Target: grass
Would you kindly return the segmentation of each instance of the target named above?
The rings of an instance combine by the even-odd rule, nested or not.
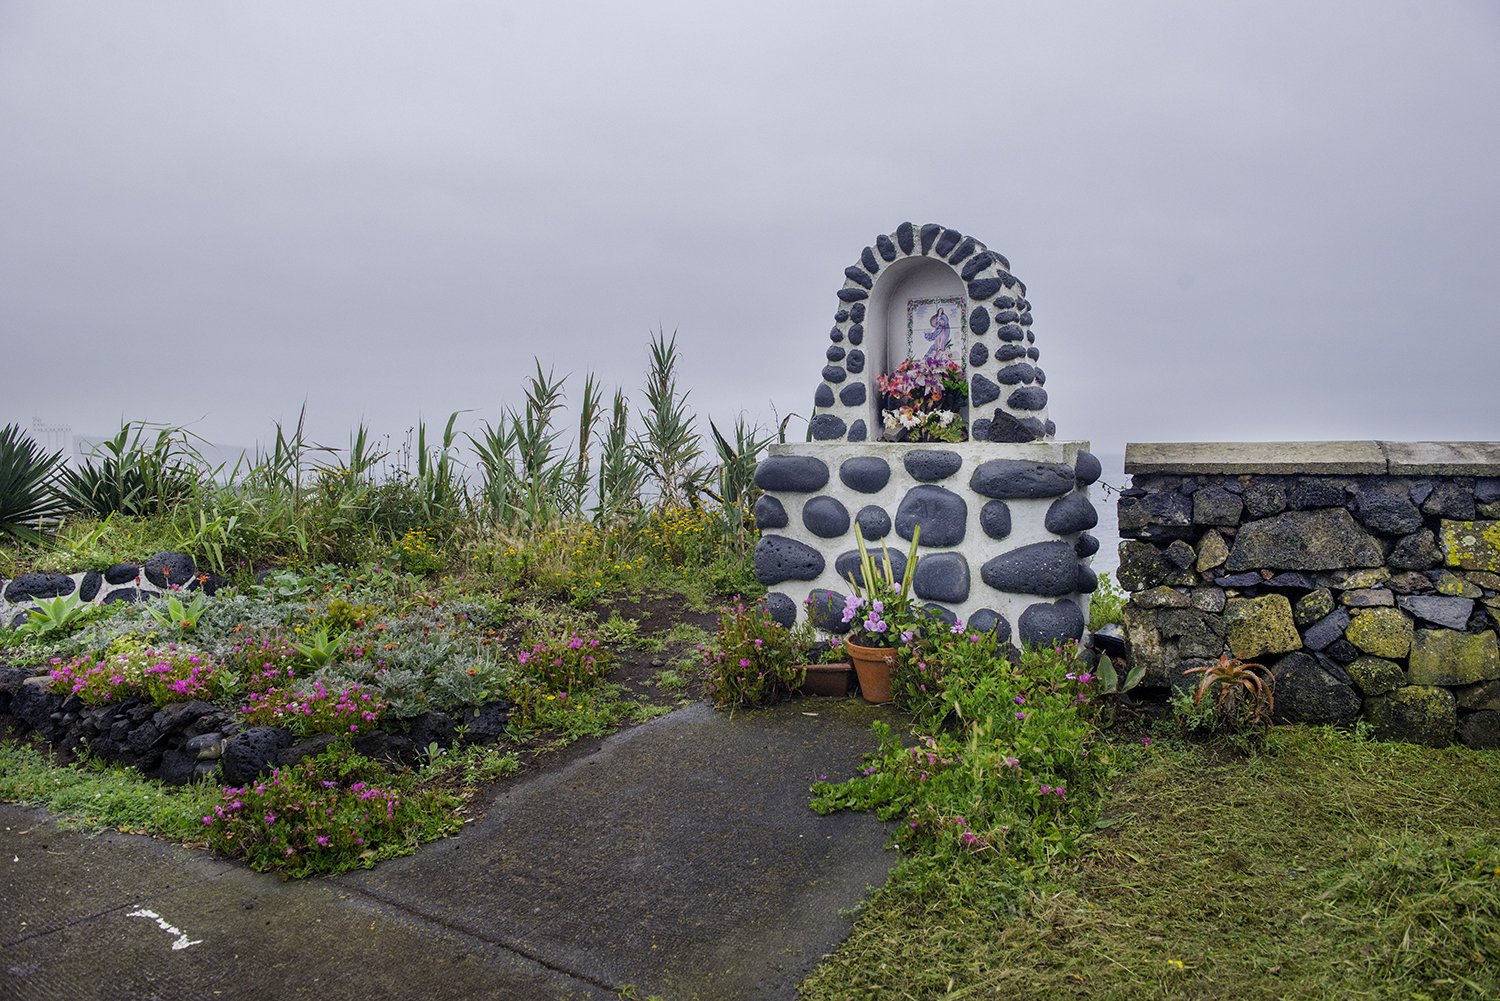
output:
[[[1273,731],[1262,754],[1226,761],[1211,746],[1159,743],[1113,788],[1099,829],[1078,857],[1055,867],[1046,885],[1011,885],[984,864],[903,864],[862,910],[851,939],[802,985],[805,999],[863,998],[1316,999],[1485,999],[1500,996],[1500,759],[1480,752],[1376,743],[1328,729],[1293,727]]]

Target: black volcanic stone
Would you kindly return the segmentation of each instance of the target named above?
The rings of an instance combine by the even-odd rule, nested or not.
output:
[[[173,552],[161,552],[150,557],[145,564],[145,573],[148,581],[163,589],[173,585],[186,586],[196,573],[196,566],[191,557],[185,554]]]
[[[844,339],[844,334],[843,329],[839,326],[834,326],[830,331],[829,338],[834,344],[841,343]]]
[[[839,309],[834,315],[836,323],[843,323],[848,320],[850,315],[848,309]]]
[[[974,279],[967,284],[967,291],[972,300],[985,300],[991,298],[1004,287],[1001,279],[995,277]]]
[[[1034,374],[1035,380],[1038,385],[1045,385],[1046,379],[1046,373],[1039,367],[1034,367]]]
[[[985,251],[980,253],[965,264],[961,272],[962,281],[968,282],[993,263],[993,256],[991,252]]]
[[[1004,362],[1026,357],[1026,349],[1018,345],[1012,344],[1003,344],[995,350],[994,356],[997,362]]]
[[[968,562],[961,553],[945,552],[926,555],[918,560],[913,577],[913,591],[918,598],[930,601],[960,603],[967,600],[970,588],[970,574]]]
[[[1001,408],[997,408],[992,419],[988,423],[983,435],[977,428],[978,422],[975,423],[974,437],[984,440],[1009,443],[1023,443],[1036,440],[1039,436],[1038,430],[1028,425],[1026,421],[1019,420]]]
[[[1098,575],[1087,565],[1080,563],[1077,567],[1077,573],[1076,590],[1080,593],[1093,593],[1098,587]]]
[[[992,303],[993,308],[999,311],[1013,309],[1016,305],[1016,300],[1007,295],[1000,295],[995,298]]]
[[[1357,493],[1352,509],[1358,521],[1375,532],[1386,535],[1404,536],[1421,529],[1423,522],[1423,514],[1404,491],[1399,493],[1370,486],[1366,486]]]
[[[789,522],[789,517],[781,501],[775,497],[768,494],[762,494],[757,500],[754,506],[753,513],[757,528],[761,530],[773,529],[786,527]]]
[[[1049,438],[1055,436],[1056,430],[1056,425],[1054,421],[1049,419],[1045,422],[1043,436]]]
[[[871,289],[873,285],[873,281],[870,275],[858,267],[846,267],[844,271],[845,277],[865,289]]]
[[[838,298],[843,301],[852,303],[868,298],[869,292],[861,288],[855,287],[840,289],[837,293]]]
[[[1353,724],[1360,714],[1362,700],[1349,685],[1342,683],[1312,657],[1295,651],[1278,661],[1273,670],[1276,681],[1274,722],[1345,726]]]
[[[865,317],[866,311],[866,304],[862,303],[855,303],[850,307],[849,316],[854,323],[861,323]]]
[[[997,335],[1000,340],[1008,342],[1020,342],[1025,340],[1025,332],[1020,326],[1013,324],[1008,324],[998,328]]]
[[[1421,510],[1427,514],[1451,519],[1470,520],[1475,518],[1475,498],[1471,480],[1443,480],[1435,484],[1432,494],[1421,503]]]
[[[990,318],[988,310],[983,306],[977,306],[971,312],[969,319],[970,331],[977,336],[981,336],[987,332],[990,326]]]
[[[904,222],[897,227],[896,234],[896,238],[902,252],[906,254],[911,254],[914,246],[914,225],[908,222]]]
[[[926,254],[931,250],[935,241],[943,230],[941,225],[930,223],[922,226],[919,232],[920,238],[921,253]]]
[[[820,383],[815,392],[815,397],[814,402],[816,407],[823,408],[833,406],[835,399],[833,389],[826,383]]]
[[[1350,613],[1345,608],[1339,608],[1302,630],[1302,640],[1305,647],[1312,650],[1323,650],[1335,641],[1342,638],[1351,621]]]
[[[881,235],[876,238],[876,247],[882,259],[887,262],[895,261],[897,255],[897,251],[895,246],[887,235]]]
[[[831,346],[826,350],[825,355],[826,359],[831,362],[842,361],[846,353],[844,348],[836,344]]]
[[[874,250],[868,246],[862,250],[860,261],[865,270],[872,275],[876,274],[880,268],[880,264],[876,258]]]
[[[851,424],[847,439],[852,442],[861,442],[867,440],[868,432],[866,422],[862,419],[857,419]]]
[[[1039,386],[1026,386],[1012,392],[1007,398],[1006,403],[1010,408],[1017,410],[1042,410],[1047,404],[1047,392]]]
[[[812,438],[819,441],[837,440],[843,438],[847,430],[847,424],[843,419],[831,414],[825,413],[815,415],[809,423],[809,428]]]
[[[146,599],[146,594],[142,591],[133,587],[113,589],[106,594],[101,603],[103,605],[108,605],[120,602],[136,603]]]
[[[1018,323],[1024,327],[1030,327],[1033,323],[1033,319],[1032,314],[1028,311],[1021,313],[1018,319]]]
[[[1010,385],[1017,385],[1023,383],[1035,381],[1035,369],[1029,363],[1021,362],[1004,367],[997,373],[997,378],[1000,383]]]
[[[839,471],[840,480],[849,488],[864,493],[875,493],[883,489],[890,480],[890,467],[887,461],[878,457],[862,456],[848,459],[841,464]]]
[[[1318,586],[1313,579],[1305,574],[1293,571],[1281,573],[1264,582],[1264,586],[1273,590],[1314,591]]]
[[[915,528],[920,525],[920,545],[941,547],[960,544],[965,536],[967,516],[967,504],[963,497],[949,490],[929,484],[921,484],[910,489],[899,504],[894,521],[895,533],[903,539],[912,540]]]
[[[851,345],[858,345],[862,344],[863,334],[864,333],[862,324],[856,322],[849,328],[848,335],[848,340]]]
[[[1222,576],[1214,578],[1214,584],[1221,588],[1243,588],[1256,586],[1262,583],[1263,579],[1256,571],[1247,572]]]
[[[981,579],[990,586],[1000,591],[1056,597],[1073,593],[1077,579],[1077,557],[1072,545],[1061,541],[1049,541],[1023,546],[990,559],[981,567]]]
[[[970,238],[965,237],[947,258],[948,263],[952,265],[957,265],[974,253],[978,245]]]
[[[133,564],[116,564],[107,568],[104,572],[105,582],[112,585],[119,585],[134,582],[141,572],[140,567]]]
[[[971,367],[976,368],[983,366],[988,361],[989,350],[985,344],[981,342],[976,342],[971,347],[969,355],[969,363]]]
[[[1400,596],[1397,600],[1398,607],[1417,618],[1441,627],[1456,630],[1465,630],[1474,606],[1473,599],[1453,596],[1431,595]]]
[[[754,567],[757,580],[764,585],[773,585],[789,580],[813,580],[823,572],[825,565],[824,557],[816,550],[802,542],[778,535],[762,535],[754,553]]]
[[[984,462],[976,468],[970,482],[971,489],[984,496],[999,499],[1012,499],[1058,497],[1073,491],[1075,484],[1073,469],[1067,465],[1020,459],[996,459]]]
[[[1475,481],[1474,492],[1474,498],[1478,503],[1489,504],[1500,502],[1500,478],[1480,478]]]
[[[41,573],[32,572],[20,574],[7,585],[4,591],[5,600],[12,602],[21,602],[36,598],[48,598],[71,594],[75,589],[75,583],[69,575],[58,573]]]
[[[875,505],[866,505],[856,514],[855,521],[863,537],[867,540],[877,540],[883,538],[891,532],[892,524],[890,516],[882,507]]]
[[[263,770],[274,764],[279,754],[293,744],[292,735],[286,730],[277,727],[257,726],[244,730],[232,737],[226,742],[220,760],[221,774],[224,782],[229,785],[244,785],[254,780]]]
[[[1388,567],[1399,570],[1429,570],[1442,564],[1444,557],[1436,542],[1432,532],[1424,529],[1403,538],[1397,542],[1387,560]]]
[[[1298,477],[1291,481],[1287,494],[1288,506],[1294,510],[1302,510],[1318,508],[1343,507],[1346,497],[1343,481],[1339,481],[1315,477]]]
[[[1099,539],[1086,532],[1080,534],[1074,545],[1075,551],[1080,558],[1089,558],[1099,551],[1100,546]]]
[[[979,441],[989,440],[989,432],[991,421],[989,418],[979,418],[972,421],[970,425],[970,435],[972,440]]]
[[[966,624],[967,632],[976,633],[996,632],[998,641],[1003,644],[1009,641],[1011,633],[1011,625],[1003,615],[989,608],[981,608],[971,614]]]
[[[996,323],[1001,325],[1015,323],[1019,318],[1019,314],[1013,310],[1003,310],[996,313],[994,319]]]
[[[858,406],[864,404],[867,399],[867,392],[865,384],[861,381],[848,384],[839,392],[839,401],[846,406]]]
[[[1097,511],[1086,495],[1077,490],[1055,500],[1049,507],[1044,520],[1044,526],[1048,531],[1058,535],[1069,535],[1095,527],[1098,523]]]
[[[1192,498],[1193,523],[1197,525],[1226,526],[1235,526],[1239,524],[1243,511],[1243,500],[1221,486],[1208,486],[1196,491]]]
[[[898,582],[902,579],[906,571],[907,559],[904,551],[894,548],[878,546],[867,546],[867,551],[876,562],[877,570],[877,578],[883,576],[885,558],[888,553],[891,563],[891,572]],[[860,587],[866,587],[860,555],[857,549],[843,552],[835,560],[835,571],[841,580],[847,581],[851,579]],[[930,557],[923,557],[918,562],[918,567]]]
[[[845,364],[847,371],[852,374],[857,374],[863,371],[865,360],[865,356],[861,349],[856,349],[849,351]]]
[[[1098,480],[1102,474],[1102,464],[1093,454],[1087,451],[1080,451],[1075,458],[1074,472],[1075,478],[1079,484],[1090,485]]]
[[[811,499],[804,505],[802,519],[806,528],[814,534],[824,538],[837,538],[846,534],[850,526],[850,518],[847,508],[834,497],[823,495]]]
[[[822,588],[811,590],[807,602],[809,617],[814,626],[832,634],[841,635],[849,631],[851,624],[844,622],[842,617],[846,602],[846,596],[839,592]]]
[[[104,579],[98,571],[91,571],[85,573],[79,586],[79,598],[85,602],[92,602],[98,595]]]
[[[1033,346],[1026,348],[1025,355],[1034,362],[1039,359],[1039,350]]]
[[[962,238],[962,234],[952,229],[944,229],[934,245],[935,256],[945,257],[952,252]]]
[[[822,376],[825,381],[832,383],[842,383],[847,377],[847,373],[843,367],[835,365],[827,365],[822,371]]]
[[[958,619],[957,614],[947,607],[934,603],[929,603],[918,607],[918,611],[941,622],[946,626],[951,627],[957,623]]]
[[[979,519],[981,530],[989,537],[997,540],[1007,538],[1012,530],[1012,518],[1009,506],[1003,500],[989,500],[981,508]]]
[[[906,471],[915,479],[927,482],[933,482],[948,478],[958,471],[962,464],[962,457],[956,452],[940,449],[918,449],[907,452],[903,460]]]
[[[1000,388],[992,381],[981,374],[974,374],[971,379],[970,399],[971,405],[980,406],[996,401],[1000,394]]]
[[[1246,510],[1252,517],[1261,518],[1280,513],[1286,509],[1287,500],[1285,490],[1281,483],[1263,478],[1256,478],[1246,485],[1242,495]]]
[[[821,489],[829,480],[829,469],[822,460],[809,456],[769,456],[757,465],[754,481],[757,486],[766,491],[811,493]]]
[[[1082,638],[1085,624],[1081,609],[1072,600],[1062,599],[1052,603],[1035,603],[1029,606],[1021,613],[1018,623],[1018,631],[1020,642],[1037,646],[1055,645],[1070,640],[1076,641]]]
[[[768,592],[764,598],[767,612],[772,619],[785,628],[790,629],[796,625],[797,611],[796,603],[786,594],[779,592]]]

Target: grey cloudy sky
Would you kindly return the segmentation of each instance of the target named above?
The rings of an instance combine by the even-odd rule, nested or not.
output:
[[[439,425],[456,408],[489,418],[517,403],[533,354],[580,384],[585,369],[634,392],[640,384],[651,329],[677,330],[692,401],[720,421],[810,410],[842,270],[877,235],[905,220],[952,225],[1005,254],[1029,290],[1058,433],[1117,455],[1127,440],[1499,438],[1500,7],[1492,3],[794,3],[84,2],[0,0],[0,420],[68,422],[77,433],[111,433],[126,418],[189,424],[209,440],[249,445],[307,405],[314,436],[339,445],[359,419],[399,437],[420,415]]]

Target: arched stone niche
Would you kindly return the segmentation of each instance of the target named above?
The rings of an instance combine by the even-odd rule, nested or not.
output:
[[[879,439],[882,428],[877,376],[892,370],[908,355],[921,355],[929,348],[927,323],[932,310],[943,309],[953,358],[965,366],[970,381],[969,422],[971,439],[1015,442],[1052,440],[1056,428],[1047,416],[1047,398],[1025,285],[1010,273],[1008,261],[973,238],[938,224],[902,224],[891,234],[878,236],[844,272],[820,386],[815,395],[811,432],[815,441],[862,441]],[[997,410],[1014,419],[995,422]]]

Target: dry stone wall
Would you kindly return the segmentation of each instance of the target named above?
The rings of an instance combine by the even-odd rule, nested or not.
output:
[[[1183,687],[1183,671],[1226,654],[1267,665],[1276,675],[1277,716],[1284,721],[1343,724],[1365,717],[1381,737],[1441,746],[1457,741],[1475,747],[1500,749],[1500,443],[1401,443],[1371,442],[1134,444],[1127,446],[1126,469],[1133,479],[1119,501],[1120,583],[1131,595],[1124,614],[1129,658],[1146,667],[1145,685]]]

